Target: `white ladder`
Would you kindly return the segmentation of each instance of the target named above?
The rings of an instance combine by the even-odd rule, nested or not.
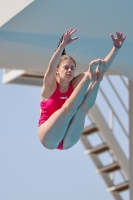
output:
[[[93,118],[93,121],[91,125],[86,128],[84,128],[83,133],[81,137],[81,141],[83,144],[85,148],[85,154],[89,155],[94,163],[97,169],[96,171],[101,174],[101,175],[107,186],[107,191],[111,193],[116,200],[122,200],[121,192],[129,189],[129,162],[122,149],[116,139],[112,131],[106,121],[103,115],[96,104],[95,104],[91,110],[89,110],[88,117],[89,117]],[[112,157],[112,162],[105,166],[103,164],[99,158],[100,153],[101,154],[105,152],[109,152],[111,159]],[[101,144],[94,147],[93,146],[89,138],[91,134],[97,134],[99,135],[101,140]],[[113,179],[110,174],[111,173],[112,174],[117,171],[118,171],[120,172],[123,178],[122,182],[118,184],[115,184]],[[107,102],[107,98],[103,92],[101,88],[100,89],[100,90],[104,97]],[[109,106],[113,112],[117,115],[110,104],[109,105]],[[119,116],[117,116],[118,120],[122,126],[122,130],[124,128],[119,119]],[[107,78],[108,80],[111,85],[111,83],[108,77]],[[113,88],[115,90],[115,94],[116,92],[115,88]]]

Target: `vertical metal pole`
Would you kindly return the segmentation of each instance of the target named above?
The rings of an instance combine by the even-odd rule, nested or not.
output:
[[[113,131],[113,116],[114,118],[113,114],[113,110],[111,109],[110,109],[109,114],[109,126],[112,131]],[[112,150],[110,150],[110,153],[112,157],[110,160],[111,163],[115,162],[114,161],[113,154]],[[114,173],[112,173],[114,172],[110,173],[110,178],[114,183]]]
[[[110,110],[110,114],[109,112],[110,117],[109,124],[110,129],[113,131],[113,116],[114,118],[113,114],[113,110],[111,108]]]
[[[129,143],[130,147],[129,146],[130,153],[129,166],[130,182],[130,200],[132,200],[133,198],[133,82],[131,81],[129,81],[129,139],[130,145]]]

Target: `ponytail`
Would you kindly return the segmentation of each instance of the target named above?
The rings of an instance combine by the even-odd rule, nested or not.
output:
[[[61,38],[60,39],[59,43],[57,47],[57,49],[62,42],[64,34],[63,34]],[[66,53],[65,48],[64,47],[62,54],[62,56],[67,54]]]
[[[76,67],[76,61],[70,56],[66,54],[65,47],[62,52],[62,54],[60,58],[59,62],[57,66],[58,69],[61,63],[62,62],[66,60],[72,60],[74,63]],[[60,39],[59,43],[57,47],[57,49],[62,42],[64,34],[63,34],[61,38]]]

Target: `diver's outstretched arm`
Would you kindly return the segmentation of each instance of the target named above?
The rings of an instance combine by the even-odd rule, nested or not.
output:
[[[104,72],[106,72],[108,70],[112,63],[115,58],[115,57],[117,54],[120,48],[121,48],[124,41],[126,37],[125,35],[123,38],[123,33],[116,31],[116,38],[114,38],[114,37],[111,33],[110,35],[112,39],[114,47],[113,45],[113,47],[109,54],[105,57],[103,61],[105,62],[106,67],[104,67]],[[96,71],[103,72],[103,69],[101,64],[100,66],[99,64],[98,69],[98,70]]]
[[[51,59],[49,63],[49,67],[53,69],[55,69],[57,66],[59,62],[59,60],[61,56],[62,52],[66,46],[67,45],[74,41],[75,40],[79,38],[77,37],[71,38],[72,34],[76,32],[78,30],[76,29],[70,29],[65,32],[67,33],[64,33],[62,40],[62,41],[56,50]]]
[[[48,67],[45,73],[44,78],[45,85],[47,85],[52,84],[52,80],[55,78],[56,70],[57,67],[61,56],[64,49],[65,49],[66,45],[70,44],[72,41],[73,43],[73,41],[78,39],[78,37],[75,37],[71,38],[72,34],[76,32],[78,30],[76,29],[70,29],[66,31],[67,32],[63,34],[63,37],[61,42],[56,50],[53,55],[48,65]]]
[[[108,71],[108,70],[115,58],[115,57],[117,54],[120,48],[121,48],[124,41],[126,37],[125,35],[123,38],[123,33],[121,33],[117,31],[116,30],[116,35],[117,35],[115,39],[114,37],[111,33],[110,35],[112,39],[113,43],[114,46],[110,52],[98,66],[96,70],[99,74],[103,73],[107,71]]]

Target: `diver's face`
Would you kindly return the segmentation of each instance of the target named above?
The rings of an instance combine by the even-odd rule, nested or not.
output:
[[[73,79],[75,70],[75,66],[76,67],[73,61],[69,59],[67,60],[66,60],[60,63],[60,65],[57,69],[56,73],[58,74],[61,79],[65,80],[69,80],[69,81]]]

